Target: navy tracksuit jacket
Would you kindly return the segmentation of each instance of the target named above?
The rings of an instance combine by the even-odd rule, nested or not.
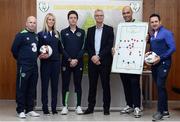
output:
[[[42,94],[41,98],[42,104],[43,105],[42,108],[44,112],[47,112],[48,110],[48,95],[49,81],[51,81],[51,104],[52,112],[54,112],[56,111],[57,101],[58,85],[60,70],[60,59],[61,43],[59,39],[59,35],[58,31],[56,34],[53,30],[52,33],[44,31],[42,31],[38,33],[39,41],[39,47],[41,47],[43,45],[47,45],[51,46],[52,50],[53,50],[52,55],[47,59],[41,59],[40,63],[41,81]]]
[[[18,113],[26,111],[26,113],[33,110],[35,95],[36,97],[36,88],[38,77],[37,57],[38,53],[37,52],[38,39],[37,34],[36,34],[33,32],[31,32],[26,29],[25,29],[16,35],[16,36],[11,49],[13,55],[17,62],[17,71],[16,90],[16,95],[17,109],[16,107],[17,113]]]
[[[73,76],[74,80],[75,91],[77,94],[77,106],[80,106],[81,102],[81,98],[82,92],[81,84],[83,69],[83,60],[84,48],[85,40],[84,42],[85,31],[77,27],[75,32],[73,33],[70,29],[70,27],[66,28],[61,31],[61,39],[63,47],[62,67],[62,100],[63,106],[66,106],[68,104],[65,102],[68,97],[67,92],[69,92],[69,85],[71,76],[71,72],[73,72],[74,78]],[[77,59],[78,61],[78,65],[75,67],[70,67],[70,60],[73,59]]]

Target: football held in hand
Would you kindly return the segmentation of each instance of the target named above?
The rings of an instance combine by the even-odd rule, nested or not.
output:
[[[52,46],[46,45],[44,45],[40,47],[40,53],[43,54],[41,53],[45,54],[49,54],[48,55],[49,58],[51,56],[53,51],[51,47]]]
[[[145,62],[149,64],[153,64],[157,55],[155,52],[147,52],[145,55]]]

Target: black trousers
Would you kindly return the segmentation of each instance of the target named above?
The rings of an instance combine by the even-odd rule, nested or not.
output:
[[[169,70],[170,70],[171,64],[171,60],[166,60],[164,61],[163,61],[156,65],[152,67],[152,72],[153,78],[155,82],[157,88],[158,102],[157,107],[157,111],[163,113],[164,111],[168,111],[168,97],[166,87],[166,82]]]
[[[111,65],[107,66],[109,65],[100,65],[98,66],[92,63],[89,63],[88,68],[89,84],[89,88],[88,105],[88,109],[94,110],[94,109],[96,102],[97,87],[98,79],[99,75],[100,77],[103,90],[103,107],[105,111],[110,109],[111,96],[110,89],[110,75]]]
[[[24,112],[24,109],[26,113],[33,110],[34,105],[34,101],[36,94],[36,89],[38,77],[38,70],[37,65],[32,66],[22,65],[18,65],[17,67],[17,71],[16,88],[16,99],[17,107],[16,109],[17,113]]]
[[[140,109],[141,103],[141,96],[140,85],[139,81],[140,83],[140,75],[136,74],[125,74],[121,73],[120,76],[123,84],[125,96],[126,102],[128,106],[132,107],[136,108],[134,107],[139,107]]]
[[[69,96],[65,96],[68,95],[65,93],[69,92],[69,88],[71,76],[71,73],[73,73],[73,78],[75,90],[75,92],[77,95],[77,106],[81,106],[82,89],[81,85],[83,70],[83,64],[84,63],[80,62],[79,63],[77,66],[72,68],[68,65],[62,65],[62,100],[63,106],[66,106],[67,98]]]
[[[51,87],[51,105],[52,111],[56,111],[57,101],[58,85],[60,70],[60,61],[41,61],[41,69],[40,67],[41,73],[41,82],[42,94],[41,99],[42,103],[42,107],[43,111],[48,111],[48,93],[49,83],[50,81]]]

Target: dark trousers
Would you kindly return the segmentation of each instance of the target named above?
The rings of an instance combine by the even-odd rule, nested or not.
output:
[[[99,75],[100,77],[103,90],[103,107],[105,111],[108,110],[109,110],[110,106],[111,99],[110,86],[110,72],[111,66],[105,65],[101,65],[97,66],[97,65],[91,63],[91,64],[88,65],[88,69],[89,83],[89,88],[88,105],[88,109],[94,110],[94,109],[96,102],[97,87],[98,79]]]
[[[41,99],[43,107],[42,105],[42,107],[43,111],[47,111],[48,109],[48,94],[49,82],[50,80],[51,86],[51,105],[52,111],[56,111],[57,101],[58,85],[60,70],[60,61],[41,61],[41,82],[42,94]]]
[[[26,113],[33,110],[34,105],[34,101],[36,94],[36,88],[38,77],[38,70],[37,65],[33,66],[19,65],[17,67],[17,73],[16,90],[16,99],[17,107],[16,109],[17,113],[24,112],[24,109]]]
[[[62,100],[63,106],[66,106],[67,103],[66,102],[67,98],[66,93],[69,92],[69,88],[71,76],[71,73],[73,73],[73,78],[75,90],[75,92],[77,95],[77,106],[80,106],[81,105],[82,89],[81,85],[83,70],[83,65],[80,61],[79,64],[75,67],[73,67],[73,68],[68,65],[62,65]]]
[[[168,102],[167,104],[168,98],[166,88],[166,81],[168,74],[171,64],[171,61],[169,60],[161,62],[160,63],[152,67],[152,72],[153,78],[155,82],[157,88],[158,100],[157,111],[161,112],[162,113],[164,111],[168,111]]]
[[[125,96],[126,102],[128,106],[132,107],[136,108],[134,107],[138,107],[140,108],[141,103],[141,99],[140,84],[140,75],[136,74],[125,74],[121,73],[120,76],[123,84]]]

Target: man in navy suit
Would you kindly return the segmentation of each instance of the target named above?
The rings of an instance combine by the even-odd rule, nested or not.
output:
[[[98,78],[100,75],[103,91],[103,100],[104,104],[103,105],[104,111],[104,115],[109,115],[110,113],[109,111],[111,99],[110,90],[110,75],[112,60],[111,49],[113,45],[114,37],[113,28],[107,25],[103,24],[104,18],[104,14],[103,10],[96,9],[94,14],[96,25],[92,27],[88,28],[86,42],[86,46],[89,57],[88,64],[89,87],[88,106],[87,110],[83,113],[85,114],[89,114],[94,112],[94,109],[96,101],[96,97],[97,85]]]

